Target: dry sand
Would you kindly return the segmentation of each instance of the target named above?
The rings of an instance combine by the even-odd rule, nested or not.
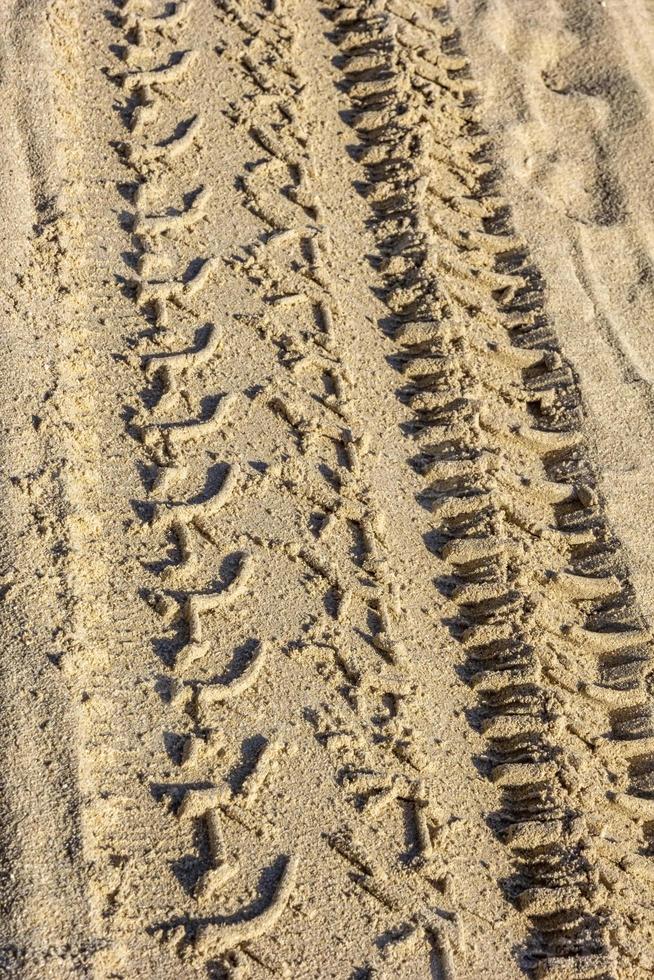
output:
[[[9,0],[0,8],[2,123],[0,144],[2,501],[1,602],[0,977],[62,978],[386,978],[648,978],[654,974],[654,744],[650,623],[654,618],[654,345],[651,315],[654,296],[654,4],[646,0],[387,0],[204,0],[154,1]]]

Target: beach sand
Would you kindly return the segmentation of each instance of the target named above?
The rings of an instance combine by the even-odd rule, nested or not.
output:
[[[0,82],[4,107],[0,144],[1,318],[0,752],[1,977],[296,979],[645,978],[654,974],[654,743],[650,623],[654,615],[654,343],[651,326],[654,291],[654,5],[646,0],[350,0],[177,0],[86,0],[11,0],[0,9]]]

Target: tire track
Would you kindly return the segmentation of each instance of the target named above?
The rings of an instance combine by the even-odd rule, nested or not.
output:
[[[228,684],[196,680],[198,663],[207,659],[213,645],[206,637],[205,618],[228,617],[234,607],[253,596],[248,586],[255,557],[247,551],[236,553],[237,567],[232,580],[217,591],[191,585],[204,571],[196,552],[198,535],[216,547],[222,544],[215,525],[234,498],[241,501],[261,482],[241,473],[238,463],[227,464],[218,490],[199,498],[175,499],[174,485],[183,485],[189,469],[189,450],[233,426],[235,413],[243,420],[241,393],[226,392],[208,417],[170,422],[166,419],[188,403],[182,388],[221,348],[220,331],[211,324],[203,345],[194,350],[168,351],[175,334],[170,311],[183,310],[209,283],[215,267],[214,255],[194,256],[181,274],[163,279],[160,270],[173,265],[165,244],[185,237],[205,216],[212,188],[202,185],[183,194],[183,205],[172,212],[165,204],[176,162],[192,149],[204,122],[200,113],[181,121],[165,139],[158,139],[160,101],[197,66],[197,50],[173,51],[163,64],[160,44],[155,53],[149,49],[150,37],[183,31],[194,4],[178,3],[161,16],[146,16],[142,4],[128,1],[122,7],[122,26],[126,42],[121,55],[127,67],[120,77],[132,139],[120,147],[126,163],[134,172],[132,236],[136,244],[134,298],[142,314],[154,325],[152,339],[161,349],[144,356],[141,365],[150,388],[144,397],[146,407],[132,415],[131,426],[139,434],[148,460],[156,468],[148,508],[150,526],[155,536],[173,536],[180,562],[164,566],[160,577],[171,586],[151,598],[165,625],[183,621],[187,637],[170,664],[169,698],[178,728],[180,709],[192,724],[178,757],[183,779],[188,773],[193,778],[174,786],[152,788],[170,799],[180,825],[196,825],[207,840],[208,864],[191,887],[192,912],[169,922],[150,924],[150,931],[163,936],[190,965],[220,960],[227,969],[240,969],[259,956],[250,944],[273,929],[293,893],[299,862],[294,855],[276,857],[280,878],[264,910],[216,917],[212,909],[227,884],[240,873],[239,860],[227,845],[224,824],[226,818],[253,832],[259,823],[244,812],[253,804],[273,763],[271,741],[237,794],[213,785],[215,748],[214,717],[222,703],[231,703],[256,686],[260,672],[267,667],[267,645],[260,640],[244,670]]]
[[[442,976],[454,976],[455,959],[465,962],[466,952],[452,875],[444,873],[438,851],[439,835],[448,821],[430,797],[431,762],[410,715],[416,682],[402,635],[402,603],[385,544],[384,517],[368,472],[375,453],[369,433],[358,424],[352,405],[352,375],[346,354],[339,344],[339,322],[343,314],[331,283],[328,261],[332,246],[324,208],[315,188],[316,163],[312,151],[306,97],[307,82],[295,56],[299,17],[290,11],[247,9],[230,2],[218,4],[248,39],[247,54],[243,56],[240,37],[222,54],[238,64],[254,86],[242,105],[232,106],[231,119],[250,134],[254,148],[265,153],[241,180],[245,203],[264,223],[264,231],[236,262],[259,288],[272,313],[261,316],[260,330],[278,350],[277,358],[287,373],[267,391],[268,406],[287,423],[296,440],[296,453],[274,471],[279,487],[313,509],[308,523],[314,534],[293,551],[324,580],[326,612],[295,645],[295,655],[314,660],[328,687],[329,698],[310,715],[318,738],[333,760],[336,776],[350,803],[354,823],[329,838],[331,846],[348,861],[354,882],[394,915],[393,939],[386,939],[367,964],[367,970],[414,970],[430,946]],[[397,832],[388,812],[398,805],[411,810],[410,870],[397,882]],[[385,861],[376,860],[361,842],[367,823],[375,830],[379,850],[381,829],[387,839]]]
[[[374,649],[373,671],[349,664],[353,694],[345,703],[364,747],[358,766],[371,759],[371,743],[383,734],[376,760],[380,785],[348,792],[358,804],[387,791],[394,829],[385,846],[384,867],[397,868],[405,808],[413,811],[410,848],[432,846],[428,789],[415,778],[398,780],[400,770],[425,766],[403,716],[410,692],[399,689],[401,648],[391,607],[395,599],[379,549],[382,527],[363,478],[364,433],[351,433],[344,366],[335,359],[316,368],[306,359],[293,373],[279,369],[267,343],[244,363],[241,352],[246,324],[227,315],[221,292],[232,288],[228,262],[198,245],[202,238],[202,215],[187,219],[202,195],[208,208],[219,190],[194,169],[195,182],[187,184],[191,158],[201,159],[202,129],[172,158],[164,149],[184,138],[199,106],[193,83],[207,52],[183,60],[184,34],[158,40],[140,28],[132,7],[122,33],[120,84],[126,127],[148,105],[147,122],[117,148],[136,180],[123,193],[133,206],[122,221],[134,250],[123,255],[132,271],[124,289],[135,313],[128,367],[144,377],[140,403],[126,413],[129,434],[136,440],[148,498],[134,505],[143,524],[134,534],[142,544],[151,583],[140,587],[152,615],[134,631],[142,644],[149,642],[147,622],[158,615],[162,635],[154,640],[166,670],[154,679],[165,703],[161,713],[162,743],[174,766],[143,759],[149,793],[162,805],[157,825],[165,839],[150,856],[147,874],[160,867],[163,892],[136,911],[129,893],[132,921],[111,929],[127,931],[127,945],[145,948],[148,967],[193,976],[197,971],[266,973],[311,976],[315,967],[305,950],[308,937],[325,947],[347,922],[350,935],[337,954],[342,969],[367,953],[360,936],[378,937],[388,917],[402,935],[385,952],[399,963],[426,963],[458,941],[451,885],[445,899],[429,880],[433,865],[397,889],[390,905],[363,888],[349,896],[352,872],[326,837],[332,830],[349,841],[340,789],[317,762],[308,770],[315,802],[294,781],[296,762],[300,772],[321,749],[303,716],[307,701],[339,702],[336,677],[326,684],[308,665],[321,650],[337,660],[339,621],[363,655]],[[316,500],[298,489],[304,455],[294,450],[294,443],[324,438],[289,423],[291,398],[310,403],[327,365],[330,370],[323,395],[329,464],[336,475],[326,482],[309,473],[312,492],[328,502],[321,539],[313,532]],[[334,881],[346,883],[345,897],[337,888],[321,900],[318,922],[307,914],[313,874],[321,875],[325,860],[336,866]],[[303,203],[292,202],[311,220],[317,219],[310,179],[297,175]],[[376,832],[359,819],[357,843],[373,851]],[[220,320],[197,329],[215,298]],[[294,949],[292,921],[302,914],[303,930]],[[145,840],[156,826],[143,812]],[[215,398],[206,383],[220,371]],[[316,448],[308,453],[313,467],[323,458]],[[116,829],[104,845],[119,850]],[[231,371],[241,380],[228,386]],[[183,74],[168,71],[183,63]]]
[[[401,397],[413,408],[413,461],[427,477],[423,502],[436,515],[432,547],[450,563],[451,575],[440,584],[448,608],[456,607],[456,632],[465,651],[468,679],[478,693],[478,725],[487,742],[486,766],[503,799],[495,824],[514,854],[516,874],[507,889],[531,924],[525,962],[541,976],[615,976],[618,961],[646,971],[651,963],[648,940],[650,705],[647,690],[649,639],[599,500],[580,435],[581,414],[574,376],[562,357],[544,313],[542,287],[524,246],[511,231],[508,207],[496,191],[490,146],[481,126],[466,61],[444,7],[435,14],[416,4],[394,3],[338,5],[331,13],[367,183],[362,191],[370,202],[380,251],[377,263],[397,345],[396,364],[405,377]]]

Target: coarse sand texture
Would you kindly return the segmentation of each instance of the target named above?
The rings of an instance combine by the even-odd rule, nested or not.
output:
[[[654,719],[650,620],[654,623],[654,168],[654,2],[646,0],[179,0],[7,0],[0,8],[0,88],[4,96],[0,164],[0,419],[0,618],[0,977],[24,980],[519,980],[643,980],[654,976]]]

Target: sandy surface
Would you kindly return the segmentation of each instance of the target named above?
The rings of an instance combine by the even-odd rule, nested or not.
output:
[[[0,976],[25,978],[440,978],[647,978],[654,974],[654,736],[649,623],[654,615],[653,308],[654,5],[644,0],[453,0],[450,6],[409,0],[314,4],[299,0],[181,0],[175,3],[13,0],[0,9],[2,302],[0,614],[2,618],[0,850]]]

